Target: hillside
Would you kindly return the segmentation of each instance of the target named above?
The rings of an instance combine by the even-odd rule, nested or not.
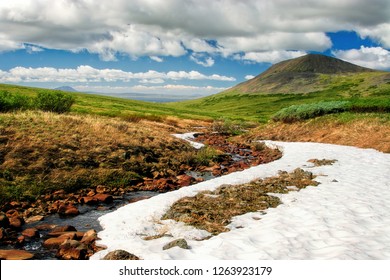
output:
[[[298,58],[278,63],[256,77],[220,93],[200,99],[171,104],[176,110],[192,109],[212,117],[220,115],[233,119],[267,122],[277,111],[289,106],[326,101],[352,100],[362,102],[388,103],[390,93],[390,73],[361,67],[333,58],[321,55],[308,55]]]
[[[226,91],[227,92],[258,93],[266,94],[285,93],[308,93],[323,90],[336,84],[342,84],[354,90],[362,91],[370,87],[390,80],[390,73],[378,71],[362,67],[331,57],[315,54],[308,54],[308,55],[294,59],[283,61],[274,65],[264,72],[252,79],[242,83]]]

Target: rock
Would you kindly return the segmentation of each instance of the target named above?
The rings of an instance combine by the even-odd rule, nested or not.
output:
[[[140,260],[140,258],[126,251],[122,250],[116,250],[107,254],[103,259],[104,260]]]
[[[1,241],[4,237],[4,232],[3,228],[0,228],[0,239]]]
[[[76,233],[67,233],[57,237],[49,238],[43,242],[43,247],[50,249],[59,248],[61,244],[63,244],[65,241],[74,239],[76,235],[74,234]]]
[[[40,224],[42,225],[38,225],[35,227],[39,230],[52,230],[56,228],[58,226],[51,224]]]
[[[133,203],[139,201],[151,198],[151,196],[142,196],[138,197],[132,198],[128,200],[129,203]]]
[[[24,220],[20,217],[12,217],[10,218],[9,219],[9,223],[10,227],[16,228],[17,229],[21,228],[22,224],[23,226]]]
[[[29,228],[22,231],[22,235],[26,237],[31,238],[39,237],[39,234],[38,229],[34,228]]]
[[[32,216],[26,219],[25,220],[25,221],[27,224],[30,223],[41,221],[44,219],[44,216],[40,215],[35,215],[37,216]]]
[[[176,177],[178,181],[178,185],[181,187],[188,186],[193,182],[196,180],[191,176],[184,174],[182,175],[180,175]]]
[[[23,260],[32,259],[34,256],[35,255],[31,253],[24,250],[0,250],[0,259],[7,260]]]
[[[107,188],[104,186],[100,185],[96,187],[96,193],[101,194],[107,192]]]
[[[113,197],[111,195],[105,194],[99,193],[101,194],[97,194],[94,196],[92,196],[100,202],[102,202],[108,204],[113,202]]]
[[[190,249],[190,247],[188,245],[186,240],[182,238],[173,241],[165,245],[164,244],[163,250],[166,250],[175,247],[179,247],[183,249]]]
[[[79,203],[83,204],[92,205],[98,204],[98,200],[95,197],[91,196],[85,196],[87,197],[82,197],[79,199]]]
[[[17,242],[17,243],[22,244],[24,243],[26,238],[24,237],[26,236],[21,235],[19,237],[18,235]]]
[[[47,234],[48,236],[53,237],[58,237],[62,235],[71,233],[75,234],[75,237],[74,238],[79,240],[83,237],[85,233],[83,232],[72,231],[69,231],[65,232],[51,232]]]
[[[82,244],[78,241],[72,240],[67,240],[61,244],[58,251],[57,252],[56,256],[59,258],[66,260],[84,260],[86,259],[87,251],[87,247]]]
[[[73,205],[69,205],[61,204],[58,209],[58,214],[62,216],[74,216],[79,214],[79,210]]]
[[[88,231],[84,233],[84,234],[81,240],[81,243],[85,243],[88,244],[94,242],[97,238],[97,232],[93,229],[92,229]]]

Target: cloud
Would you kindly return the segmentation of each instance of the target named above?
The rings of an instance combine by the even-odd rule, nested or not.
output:
[[[150,60],[151,58],[152,60],[160,63],[164,61],[163,59],[157,56],[150,56]]]
[[[134,1],[120,0],[100,1],[78,0],[60,1],[37,0],[0,1],[0,51],[19,50],[24,43],[29,43],[41,48],[77,51],[85,50],[99,55],[102,60],[115,60],[120,53],[135,58],[141,56],[157,57],[186,55],[188,51],[213,55],[219,54],[227,57],[244,52],[259,52],[275,50],[309,50],[322,51],[331,47],[331,42],[325,33],[346,30],[357,31],[360,35],[373,38],[388,48],[390,47],[390,2],[386,0],[350,0],[346,1],[334,0],[319,1],[315,0],[248,0],[244,1],[230,0],[209,1],[205,0]]]
[[[191,53],[190,59],[196,63],[197,64],[201,65],[205,67],[209,67],[213,66],[215,62],[213,58],[209,57],[205,57],[205,55],[204,54],[194,53],[192,55]]]
[[[332,52],[337,58],[362,66],[370,68],[375,69],[385,70],[390,69],[390,51],[380,47],[367,47],[361,46],[360,49],[342,50],[337,50]]]
[[[241,56],[237,56],[236,59],[240,59],[248,61],[256,62],[271,63],[273,64],[284,60],[295,58],[305,55],[306,55],[306,52],[300,51],[270,51],[266,52],[248,52]]]
[[[246,75],[245,78],[247,80],[253,79],[255,76],[253,75]]]
[[[22,67],[16,67],[9,70],[10,71],[0,71],[0,82],[53,82],[68,83],[91,82],[128,82],[136,79],[142,83],[163,83],[167,80],[202,80],[225,81],[233,81],[237,80],[233,77],[222,76],[217,74],[207,75],[201,73],[197,71],[179,71],[159,72],[152,70],[145,72],[137,72],[139,73],[127,72],[116,69],[97,69],[87,65],[83,65],[76,68],[60,69],[49,67],[30,68]]]

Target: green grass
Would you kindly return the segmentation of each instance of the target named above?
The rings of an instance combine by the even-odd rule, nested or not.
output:
[[[172,107],[167,104],[157,103],[138,101],[101,95],[70,92],[66,93],[75,98],[75,102],[71,108],[71,113],[80,114],[100,115],[103,116],[125,118],[130,116],[134,116],[151,120],[157,120],[169,116],[175,116],[184,119],[209,119],[209,117],[201,113],[194,112],[190,109],[181,109]],[[5,91],[15,96],[26,96],[31,98],[35,98],[39,96],[44,96],[48,94],[55,94],[62,93],[62,91],[48,89],[28,87],[4,84],[0,84],[0,93]]]

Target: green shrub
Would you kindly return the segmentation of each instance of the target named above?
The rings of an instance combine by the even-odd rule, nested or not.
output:
[[[277,121],[281,121],[286,123],[290,123],[328,114],[337,113],[346,111],[350,110],[350,101],[332,101],[326,102],[322,101],[322,102],[308,104],[294,105],[290,106],[279,111],[272,117],[272,120]]]
[[[71,108],[75,101],[75,97],[69,94],[64,93],[59,91],[55,92],[39,92],[35,100],[35,107],[40,110],[45,111],[60,113],[62,113],[69,112]]]
[[[25,110],[30,108],[31,106],[31,99],[27,96],[19,94],[14,94],[7,91],[0,91],[0,112],[5,112],[19,110]]]
[[[349,108],[350,111],[355,112],[361,113],[370,112],[389,113],[390,111],[390,98],[386,97],[387,98],[374,98],[366,99],[364,98],[352,100],[350,105]]]
[[[224,119],[219,119],[214,121],[213,123],[212,130],[216,132],[221,134],[232,135],[238,135],[242,133],[245,130],[242,123],[238,121],[231,121],[233,120],[222,118]]]

